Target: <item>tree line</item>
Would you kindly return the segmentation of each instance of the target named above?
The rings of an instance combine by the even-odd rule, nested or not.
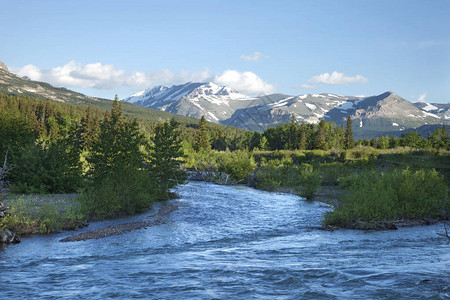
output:
[[[91,108],[82,108],[23,97],[0,96],[0,154],[3,158],[8,151],[8,162],[11,170],[7,177],[12,191],[20,193],[79,193],[87,211],[93,216],[104,217],[114,215],[133,213],[149,207],[152,202],[159,199],[166,199],[171,196],[169,191],[176,183],[184,181],[184,173],[180,169],[182,154],[177,124],[174,120],[152,124],[152,132],[146,133],[143,125],[136,120],[124,117],[121,101],[115,99],[110,112],[101,113]]]

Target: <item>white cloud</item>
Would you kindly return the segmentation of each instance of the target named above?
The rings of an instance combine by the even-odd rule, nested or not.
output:
[[[35,66],[31,64],[27,65],[26,65],[20,68],[16,68],[10,67],[10,71],[20,76],[28,76],[30,79],[38,81],[41,80],[42,76],[42,72]]]
[[[269,58],[269,56],[264,54],[260,52],[254,52],[253,54],[247,55],[244,54],[240,56],[240,59],[248,61],[259,61],[261,59],[265,58]]]
[[[229,87],[245,94],[253,95],[258,94],[268,94],[273,93],[275,89],[274,86],[266,82],[255,74],[251,72],[241,72],[234,70],[227,70],[220,74],[217,74],[214,78],[214,82],[220,85],[228,86]]]
[[[332,74],[326,73],[314,76],[308,80],[308,82],[313,83],[321,83],[335,85],[347,84],[356,83],[364,83],[368,81],[369,80],[365,77],[360,75],[350,76],[346,76],[342,73],[335,71]]]
[[[211,74],[208,68],[196,71],[190,71],[182,70],[176,73],[167,69],[163,69],[152,72],[129,71],[121,70],[110,64],[103,64],[99,62],[84,65],[75,61],[71,61],[64,65],[47,70],[41,70],[37,67],[33,65],[27,65],[23,67],[11,69],[13,72],[21,76],[27,76],[34,80],[44,81],[56,86],[84,88],[90,88],[110,90],[126,87],[148,88],[148,87],[159,84],[169,85],[185,83],[190,81],[199,82],[213,81],[218,84],[230,87],[245,94],[253,95],[258,94],[267,94],[273,92],[276,88],[251,72],[240,72],[233,70],[227,70],[218,74]]]
[[[117,68],[113,65],[107,64],[103,64],[98,62],[84,65],[75,61],[71,61],[64,65],[47,70],[41,70],[37,67],[33,65],[27,65],[23,67],[11,70],[21,76],[27,76],[34,80],[45,81],[57,86],[104,89],[116,89],[122,87],[138,87],[143,88],[158,84],[172,84],[183,83],[189,81],[203,81],[208,80],[212,77],[207,68],[199,71],[191,72],[183,70],[177,73],[172,72],[164,69],[149,73],[134,71],[128,72]]]
[[[316,87],[316,86],[308,84],[302,84],[298,86],[297,87],[297,88],[308,89],[315,89]]]
[[[427,95],[428,94],[424,93],[420,95],[419,96],[417,100],[419,102],[425,102],[425,99]]]

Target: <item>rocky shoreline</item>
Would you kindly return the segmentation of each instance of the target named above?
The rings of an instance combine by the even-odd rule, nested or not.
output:
[[[149,220],[134,222],[125,223],[106,227],[82,233],[69,237],[60,240],[60,242],[67,242],[82,241],[94,239],[99,239],[115,235],[119,235],[135,230],[146,228],[152,226],[160,225],[165,223],[168,221],[168,217],[170,213],[178,209],[178,205],[171,203],[172,204],[167,204],[159,210],[157,214],[152,216],[148,216]]]

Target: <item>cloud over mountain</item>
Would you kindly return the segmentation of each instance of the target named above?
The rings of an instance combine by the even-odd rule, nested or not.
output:
[[[236,90],[245,94],[251,95],[260,94],[269,94],[275,91],[275,87],[274,86],[266,82],[262,79],[252,72],[241,72],[234,70],[227,70],[222,73],[215,76],[213,81],[218,84],[230,87]]]
[[[252,72],[241,72],[234,70],[227,70],[221,73],[215,74],[211,74],[208,68],[195,71],[189,71],[183,70],[176,72],[166,69],[157,70],[153,72],[129,71],[121,70],[111,64],[103,64],[99,62],[87,64],[82,64],[73,60],[63,65],[51,69],[43,70],[33,65],[27,65],[20,68],[12,68],[12,71],[20,76],[27,76],[33,80],[48,82],[57,86],[86,88],[107,89],[115,89],[121,87],[132,87],[145,88],[159,84],[170,85],[188,82],[200,82],[213,81],[219,84],[226,85],[243,93],[250,94],[264,94],[274,92],[274,87],[262,79]]]
[[[314,76],[308,80],[308,82],[313,83],[321,83],[333,85],[338,85],[356,83],[364,83],[368,81],[369,80],[365,77],[361,75],[350,76],[346,76],[342,73],[335,71],[332,73],[325,73],[318,75]]]

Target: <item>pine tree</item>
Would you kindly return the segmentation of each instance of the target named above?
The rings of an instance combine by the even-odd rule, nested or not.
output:
[[[152,144],[150,147],[150,171],[152,176],[156,178],[159,188],[159,196],[162,197],[169,198],[169,189],[184,181],[186,177],[186,172],[180,169],[181,164],[183,161],[179,159],[184,156],[182,149],[181,142],[178,137],[178,130],[177,132],[178,123],[173,119],[169,122],[161,123],[157,124],[154,130],[154,136],[152,139]]]
[[[208,136],[207,129],[207,125],[205,117],[203,115],[200,120],[198,126],[197,131],[195,136],[194,149],[196,152],[203,150],[208,151],[212,148],[211,147]]]
[[[300,142],[299,149],[304,150],[306,150],[306,146],[307,142],[306,134],[305,130],[302,130],[300,136]]]
[[[354,146],[353,134],[352,129],[352,121],[350,115],[347,119],[346,129],[344,139],[344,148],[347,149],[352,149]]]
[[[319,122],[316,134],[315,145],[315,147],[316,149],[325,150],[327,149],[326,138],[325,127],[326,125],[324,120],[323,119]]]
[[[100,133],[87,158],[89,165],[90,188],[86,202],[89,209],[94,214],[102,217],[126,213],[132,213],[149,207],[154,198],[153,184],[142,168],[144,156],[140,149],[145,143],[144,137],[140,131],[139,126],[136,120],[126,120],[121,105],[116,97],[110,115],[106,114],[100,126]]]
[[[81,118],[80,125],[80,146],[82,150],[90,150],[93,145],[97,139],[99,134],[99,129],[100,131],[99,125],[98,110],[94,112],[90,104],[86,110],[85,115]]]

